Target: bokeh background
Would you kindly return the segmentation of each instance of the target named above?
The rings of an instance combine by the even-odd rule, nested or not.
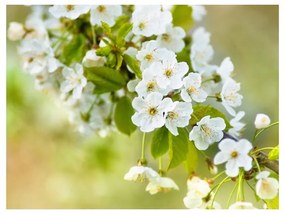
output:
[[[122,180],[124,175],[132,165],[135,165],[140,153],[140,133],[137,132],[130,137],[115,133],[108,137],[103,139],[93,136],[81,136],[68,121],[66,113],[53,96],[35,90],[32,77],[22,71],[20,58],[16,49],[17,44],[7,41],[7,161],[7,208],[172,208],[184,208],[182,199],[186,194],[186,173],[182,166],[172,170],[167,174],[176,181],[181,190],[158,194],[153,196],[144,191],[145,185]],[[262,112],[270,115],[272,122],[278,121],[278,6],[232,6],[206,6],[208,13],[202,22],[196,25],[205,25],[212,35],[211,40],[216,53],[213,62],[219,64],[225,56],[230,56],[235,66],[235,79],[241,83],[241,92],[244,96],[242,108],[246,113],[244,120],[247,124],[247,129],[243,137],[251,139],[254,132],[254,127],[253,123],[256,113]],[[10,21],[23,22],[29,12],[29,8],[24,6],[7,6],[7,26]],[[256,142],[257,146],[268,145],[278,145],[278,126],[263,133]],[[216,199],[223,204],[231,186],[226,184]],[[249,189],[246,194],[247,200],[254,200],[254,195]],[[199,157],[200,168],[205,168],[204,157]],[[156,163],[150,162],[151,167],[156,168]],[[262,206],[262,202],[257,202],[256,206]],[[200,175],[208,175],[206,171]],[[147,157],[151,160],[149,151]]]

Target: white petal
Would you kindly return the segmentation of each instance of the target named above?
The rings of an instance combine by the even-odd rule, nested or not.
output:
[[[141,110],[146,108],[146,105],[145,100],[140,97],[135,97],[133,101],[132,100],[132,105],[135,110],[137,111],[141,111]]]
[[[247,154],[253,147],[251,143],[247,140],[246,139],[242,139],[238,141],[236,145],[236,147],[240,153]]]
[[[226,164],[226,173],[228,176],[235,177],[239,174],[239,167],[237,161],[233,159],[230,159]]]
[[[256,175],[256,179],[261,179],[269,177],[270,173],[271,172],[265,171],[261,171],[263,172],[258,173],[258,175]]]
[[[238,162],[239,166],[244,168],[246,172],[247,171],[250,170],[252,167],[252,158],[250,156],[246,155],[244,155],[240,154],[237,160],[238,160]]]
[[[214,164],[217,165],[228,161],[229,159],[230,158],[228,153],[223,152],[219,152],[215,155],[214,160]]]
[[[228,152],[230,153],[236,145],[236,142],[234,140],[226,138],[227,139],[224,139],[220,142],[218,147],[220,147],[218,148],[224,152]]]

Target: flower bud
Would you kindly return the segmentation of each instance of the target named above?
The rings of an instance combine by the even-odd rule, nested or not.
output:
[[[269,117],[265,114],[257,114],[255,120],[255,122],[254,123],[256,128],[259,129],[265,128],[269,125],[271,121]]]
[[[11,22],[9,25],[8,34],[8,38],[13,41],[16,41],[22,39],[25,34],[26,33],[23,25],[19,23],[15,22]]]
[[[208,167],[209,172],[213,175],[216,175],[218,173],[218,169],[216,165],[214,165],[213,161],[207,158],[206,160]]]

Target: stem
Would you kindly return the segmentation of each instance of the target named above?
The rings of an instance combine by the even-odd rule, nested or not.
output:
[[[144,131],[142,139],[141,152],[141,160],[145,160],[145,140],[146,134]]]
[[[253,158],[258,170],[258,172],[261,172],[261,169],[256,157],[255,156],[251,157]]]
[[[225,173],[225,171],[223,171],[221,172],[212,178],[210,179],[214,180],[221,176],[221,175]]]
[[[159,165],[159,173],[162,177],[163,174],[162,163],[162,157],[159,157],[158,161]]]
[[[273,147],[263,147],[265,148],[261,148],[253,151],[252,154],[265,150],[271,150],[275,148]]]
[[[236,182],[230,194],[229,198],[227,202],[226,208],[230,207],[229,206],[229,204],[231,200],[234,193],[238,186],[238,182]]]
[[[229,176],[226,177],[221,181],[217,187],[212,199],[211,204],[210,208],[211,207],[212,209],[214,201],[216,197],[217,193],[222,185],[226,182],[227,182],[227,179],[229,182],[228,178],[229,180]]]
[[[275,122],[271,124],[265,128],[264,128],[258,132],[258,130],[256,130],[253,140],[253,143],[259,135],[264,131],[271,127],[279,124],[278,120],[277,122]],[[257,132],[259,133],[256,133]]]
[[[238,187],[236,200],[238,201],[242,201],[243,200],[242,189],[241,187],[242,185],[243,172],[242,170],[239,174],[238,181]]]
[[[96,45],[96,36],[94,28],[91,23],[91,28],[93,43],[93,45]]]

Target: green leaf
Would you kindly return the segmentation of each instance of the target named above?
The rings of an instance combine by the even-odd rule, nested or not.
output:
[[[152,138],[151,147],[151,153],[152,155],[155,159],[163,155],[168,151],[169,147],[169,136],[170,134],[167,128],[163,127],[159,129],[157,129],[154,133],[154,134]]]
[[[190,124],[193,126],[194,125],[198,122],[204,117],[209,115],[211,118],[216,117],[220,117],[224,119],[226,126],[225,132],[226,131],[232,127],[229,122],[225,115],[220,111],[211,106],[207,106],[197,105],[193,107],[193,112],[192,116],[190,120]]]
[[[179,129],[179,135],[175,136],[171,134],[169,134],[169,154],[170,160],[168,168],[168,170],[177,166],[181,163],[187,159],[188,147],[189,142],[188,137],[187,131],[184,129]]]
[[[111,27],[106,23],[102,21],[101,22],[103,30],[106,34],[111,34],[112,30],[111,32]]]
[[[178,26],[182,27],[187,33],[189,31],[193,24],[192,12],[192,8],[186,5],[175,5],[172,11],[173,19],[173,24],[174,26]]]
[[[123,60],[123,58],[121,54],[119,53],[117,53],[116,56],[116,65],[115,69],[118,70],[119,70],[122,64]]]
[[[114,68],[116,66],[117,62],[117,57],[115,53],[111,52],[107,57],[107,62],[106,63],[109,67]]]
[[[125,86],[126,83],[124,78],[120,71],[115,70],[108,67],[84,67],[84,73],[87,79],[95,84],[95,88],[94,92],[98,94],[114,91],[118,90]]]
[[[119,30],[124,23],[128,22],[130,18],[129,17],[128,15],[123,15],[119,17],[118,17],[114,26],[111,27],[112,32]]]
[[[112,50],[112,48],[108,45],[97,49],[96,50],[96,55],[99,56],[108,56]]]
[[[275,148],[271,150],[268,155],[268,159],[271,160],[278,160],[279,158],[279,146],[275,146],[277,147],[273,147]]]
[[[126,23],[124,24],[119,28],[116,41],[118,46],[120,47],[124,46],[125,42],[125,38],[132,29],[133,25],[130,23]]]
[[[123,58],[125,62],[136,75],[139,79],[142,79],[142,73],[139,66],[138,61],[129,55],[128,54],[124,54]]]
[[[279,209],[279,196],[277,195],[274,199],[270,200],[265,200],[267,205],[268,209]]]
[[[77,35],[73,35],[73,37],[70,42],[66,44],[63,48],[62,55],[61,53],[60,59],[64,64],[69,65],[74,62],[81,62],[85,54],[87,49],[86,44],[86,38],[81,34],[75,34]]]
[[[189,71],[193,71],[193,70],[190,58],[190,51],[188,47],[185,47],[181,52],[177,53],[177,61],[180,62],[185,62],[187,63],[189,67]]]
[[[136,129],[136,127],[132,122],[131,117],[134,113],[134,108],[133,110],[132,105],[130,100],[128,97],[124,96],[125,97],[120,98],[116,105],[114,116],[114,119],[116,126],[120,132],[121,132],[127,135],[131,135]]]
[[[185,161],[185,166],[188,173],[188,175],[190,175],[194,172],[195,172],[197,165],[198,159],[198,155],[196,147],[195,147],[193,142],[189,142],[191,143],[188,143],[188,150],[187,157]]]

